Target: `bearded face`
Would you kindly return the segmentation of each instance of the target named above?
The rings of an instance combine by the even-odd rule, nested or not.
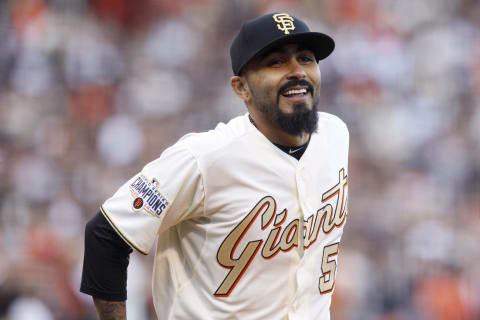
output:
[[[252,63],[245,77],[251,94],[252,105],[265,115],[268,120],[275,126],[286,133],[293,135],[310,134],[316,131],[318,119],[318,106],[320,94],[320,70],[312,52],[302,46],[294,44],[289,44],[278,48],[263,57]]]
[[[317,130],[318,116],[318,108],[319,98],[318,87],[315,91],[312,84],[305,80],[293,80],[288,82],[278,91],[276,99],[272,99],[271,95],[265,92],[256,92],[257,90],[252,88],[252,98],[256,107],[263,113],[281,130],[291,135],[299,135],[303,133],[311,134]],[[290,89],[300,87],[308,87],[307,93],[312,92],[313,98],[311,102],[303,101],[291,104],[291,108],[287,112],[280,106],[280,100],[283,92],[287,92],[290,90],[300,90],[298,89]]]

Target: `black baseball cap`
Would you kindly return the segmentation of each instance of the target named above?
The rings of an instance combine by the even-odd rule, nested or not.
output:
[[[334,40],[329,36],[325,34],[317,32],[311,32],[309,28],[304,22],[297,18],[285,13],[270,13],[255,19],[249,20],[243,24],[238,34],[234,39],[230,48],[230,53],[232,64],[232,68],[234,75],[239,75],[243,67],[253,59],[263,54],[280,45],[291,43],[302,43],[313,52],[317,61],[324,59],[333,52],[335,45]]]

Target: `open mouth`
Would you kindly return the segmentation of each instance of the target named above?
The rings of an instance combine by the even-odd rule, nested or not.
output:
[[[281,94],[286,97],[299,97],[307,95],[307,94],[309,91],[309,89],[304,87],[302,88],[289,88],[283,91]]]
[[[294,79],[296,80],[291,80],[285,83],[280,87],[278,92],[278,96],[282,96],[291,100],[304,99],[311,94],[313,98],[313,93],[314,89],[312,83],[311,83],[305,79]]]
[[[286,98],[291,101],[296,102],[305,100],[308,97],[311,92],[310,88],[307,86],[293,86],[295,87],[290,87],[283,89],[285,90],[280,91],[280,95]]]

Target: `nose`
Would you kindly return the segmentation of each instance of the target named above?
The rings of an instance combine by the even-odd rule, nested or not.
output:
[[[288,74],[287,75],[287,80],[298,80],[303,79],[306,77],[306,73],[304,68],[303,67],[296,59],[292,58],[293,59],[290,59],[289,67],[290,69]]]

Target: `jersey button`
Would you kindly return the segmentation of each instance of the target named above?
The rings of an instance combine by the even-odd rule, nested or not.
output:
[[[299,305],[297,301],[293,303],[293,310],[296,311],[298,310],[298,307]]]

